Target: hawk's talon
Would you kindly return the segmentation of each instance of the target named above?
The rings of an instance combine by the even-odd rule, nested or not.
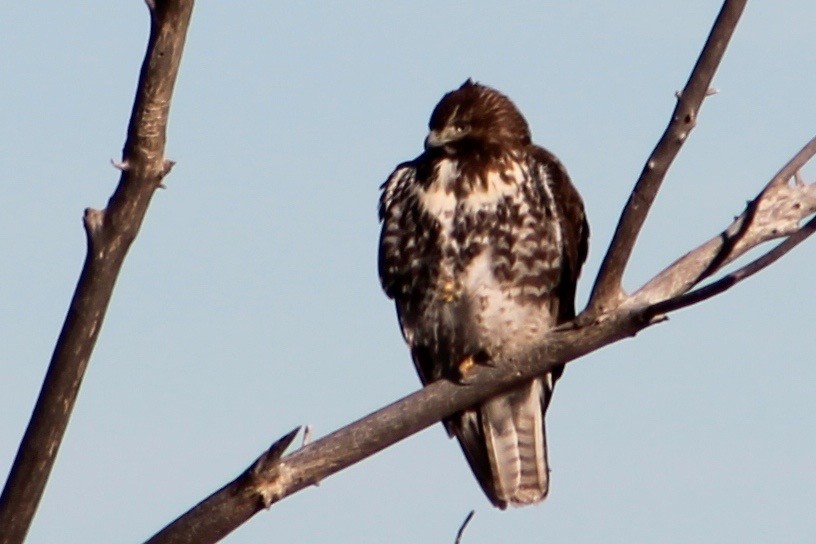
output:
[[[473,357],[474,356],[466,356],[458,365],[457,369],[459,374],[460,380],[466,377],[473,369],[477,365]]]

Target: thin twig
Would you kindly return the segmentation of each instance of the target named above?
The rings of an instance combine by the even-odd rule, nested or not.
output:
[[[648,159],[621,216],[610,246],[604,258],[589,301],[587,312],[591,315],[598,315],[617,305],[623,299],[622,278],[641,228],[669,168],[696,123],[698,111],[710,87],[711,82],[745,6],[747,0],[726,0],[713,26],[709,36],[685,87],[680,94],[669,125]]]
[[[461,542],[464,531],[471,520],[474,516],[476,510],[471,510],[461,525],[457,533],[456,538],[454,544],[461,544]]]
[[[304,431],[302,439],[302,447],[306,446],[311,442],[312,438],[312,426],[308,424],[304,426]]]
[[[121,161],[113,162],[121,171],[120,181],[105,210],[86,210],[84,223],[88,248],[83,268],[30,421],[20,445],[0,500],[0,544],[18,544],[23,542],[43,493],[73,408],[83,376],[100,331],[116,280],[127,252],[141,225],[153,194],[169,170],[170,163],[164,159],[165,136],[171,98],[194,0],[165,0],[156,2],[156,9],[151,11],[151,32]]]

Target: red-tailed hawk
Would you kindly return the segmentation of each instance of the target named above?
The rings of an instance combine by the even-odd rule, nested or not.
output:
[[[497,364],[538,342],[543,332],[573,317],[576,283],[587,252],[588,228],[581,199],[557,157],[532,143],[528,124],[513,103],[497,90],[469,81],[443,97],[432,113],[424,152],[413,160],[399,165],[383,185],[379,212],[382,225],[379,252],[379,274],[384,292],[395,301],[401,328],[423,385],[442,378],[460,381],[475,363]],[[480,485],[494,506],[523,505],[542,501],[548,492],[549,474],[545,437],[544,415],[562,367],[549,374],[444,420],[448,432],[457,438]]]

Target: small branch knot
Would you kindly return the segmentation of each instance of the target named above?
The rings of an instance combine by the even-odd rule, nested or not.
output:
[[[278,440],[251,465],[245,473],[245,477],[251,482],[252,491],[258,495],[264,508],[268,509],[272,504],[284,497],[292,481],[292,470],[280,461],[284,453],[301,429],[298,427]]]
[[[130,163],[126,160],[118,161],[114,159],[110,160],[112,166],[118,170],[125,172],[130,169]]]
[[[105,210],[98,210],[91,208],[85,208],[83,221],[87,235],[90,240],[95,240],[101,231],[103,227],[105,215]]]
[[[175,161],[168,159],[164,159],[162,164],[162,168],[160,172],[160,178],[164,179],[163,178],[169,174],[176,163]]]
[[[158,178],[157,189],[167,189],[166,185],[163,183],[163,179],[170,173],[176,162],[165,158],[162,162],[162,167],[158,174]]]
[[[285,496],[287,491],[293,480],[293,471],[285,463],[281,462],[276,468],[276,473],[274,478],[265,478],[258,482],[255,489],[264,508],[268,509],[276,502]]]

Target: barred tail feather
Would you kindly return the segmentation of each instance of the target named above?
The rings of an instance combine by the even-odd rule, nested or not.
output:
[[[456,435],[481,486],[493,504],[501,508],[508,505],[521,506],[538,502],[546,497],[549,487],[549,471],[547,457],[544,414],[552,392],[550,376],[535,380],[513,391],[489,400],[476,409],[462,413],[458,419],[449,421],[448,429]]]

